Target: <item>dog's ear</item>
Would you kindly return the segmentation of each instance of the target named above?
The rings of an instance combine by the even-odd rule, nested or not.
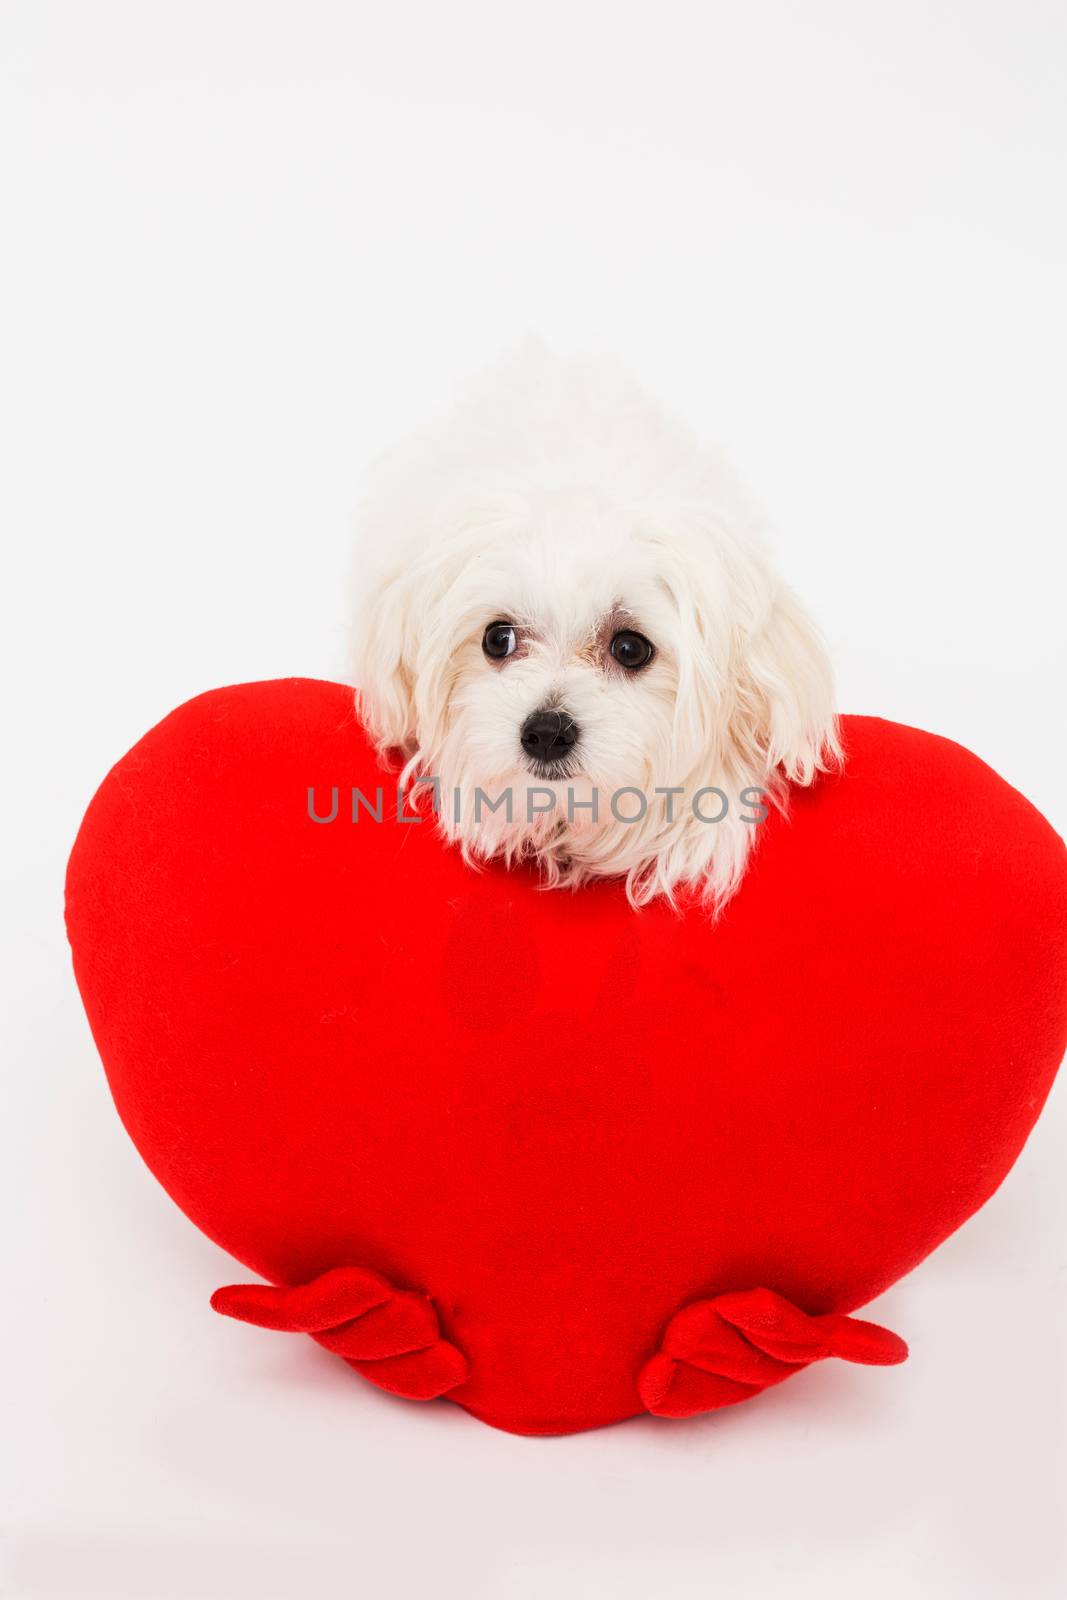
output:
[[[372,575],[362,588],[351,640],[351,657],[356,683],[357,710],[370,733],[381,749],[397,749],[410,756],[416,741],[416,717],[414,701],[415,651],[414,585],[412,575],[399,562]]]
[[[833,677],[827,647],[798,599],[786,585],[773,580],[768,605],[734,638],[728,691],[732,702],[729,709],[730,738],[743,759],[781,773],[788,780],[803,785],[811,784],[818,772],[836,766],[841,756],[834,705]]]
[[[811,784],[818,772],[835,766],[841,757],[834,706],[834,684],[828,651],[816,627],[793,592],[778,578],[765,551],[739,540],[688,542],[679,548],[664,539],[656,545],[662,584],[673,599],[681,626],[676,727],[677,754],[684,763],[697,757],[695,772],[714,770],[748,784],[779,776],[802,785]]]
[[[421,553],[404,544],[393,559],[371,571],[361,583],[351,648],[358,711],[381,750],[398,750],[406,758],[432,753],[443,734],[454,677],[454,629],[466,619],[453,617],[449,596],[467,561],[466,547],[457,539],[450,548],[431,547]]]

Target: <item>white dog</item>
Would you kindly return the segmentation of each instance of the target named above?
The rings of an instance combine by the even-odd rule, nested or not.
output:
[[[452,421],[381,464],[366,502],[362,596],[353,649],[360,710],[379,747],[403,756],[403,784],[433,779],[440,825],[470,859],[536,857],[548,885],[576,885],[594,876],[621,875],[635,904],[688,888],[717,910],[737,887],[758,832],[762,796],[781,806],[789,782],[806,785],[839,758],[830,667],[824,647],[802,607],[767,562],[750,512],[725,466],[626,382],[602,369],[528,352],[475,391]]]

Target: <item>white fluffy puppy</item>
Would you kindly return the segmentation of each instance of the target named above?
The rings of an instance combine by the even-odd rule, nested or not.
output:
[[[548,885],[576,885],[593,876],[621,875],[635,904],[688,887],[718,909],[737,887],[758,833],[759,792],[781,805],[789,782],[805,785],[839,757],[829,661],[807,614],[767,561],[752,514],[722,462],[613,372],[533,351],[506,365],[472,394],[451,421],[380,464],[365,502],[360,611],[353,638],[360,710],[378,746],[402,757],[404,783],[433,779],[440,825],[471,859],[536,857]]]

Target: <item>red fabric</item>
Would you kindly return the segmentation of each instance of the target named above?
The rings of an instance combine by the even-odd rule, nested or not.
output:
[[[535,1434],[589,1428],[652,1408],[674,1415],[729,1402],[826,1353],[879,1362],[903,1355],[892,1335],[843,1319],[907,1272],[990,1196],[1011,1166],[1038,1114],[1067,1041],[1067,874],[1063,845],[1035,810],[976,757],[944,739],[872,718],[845,718],[846,772],[795,796],[790,820],[764,823],[754,865],[718,925],[656,905],[634,913],[615,884],[544,893],[526,872],[468,869],[428,825],[393,821],[391,776],[379,772],[340,685],[291,680],[218,690],[182,706],[137,744],[105,781],[87,813],[68,868],[68,923],[79,985],[121,1117],[150,1168],[192,1220],[255,1274],[301,1294],[224,1290],[219,1308],[266,1326],[308,1331],[376,1380],[401,1393],[443,1393],[494,1425]],[[385,785],[385,821],[348,821],[351,786],[371,798]],[[309,785],[323,810],[341,789],[335,823],[308,820]]]
[[[641,1371],[637,1388],[648,1411],[665,1417],[684,1417],[738,1403],[778,1383],[814,1361],[834,1356],[865,1365],[895,1365],[907,1358],[907,1345],[894,1334],[876,1324],[836,1314],[810,1317],[770,1290],[758,1289],[692,1302],[670,1319],[661,1347]]]
[[[268,1329],[306,1333],[385,1390],[413,1399],[432,1399],[462,1383],[470,1371],[461,1351],[440,1336],[438,1318],[428,1296],[395,1290],[384,1278],[363,1268],[348,1266],[332,1269],[306,1285],[279,1288],[265,1285],[231,1285],[216,1291],[210,1304],[221,1313]]]

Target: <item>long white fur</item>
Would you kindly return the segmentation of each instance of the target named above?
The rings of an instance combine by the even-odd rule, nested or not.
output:
[[[402,752],[405,779],[433,774],[441,784],[440,826],[471,858],[536,856],[548,885],[577,885],[592,876],[622,876],[635,904],[691,886],[717,911],[736,889],[758,834],[739,799],[745,789],[761,789],[782,805],[789,783],[806,785],[840,758],[829,660],[819,634],[767,558],[754,516],[724,463],[613,371],[530,349],[479,384],[451,419],[378,465],[365,500],[354,662],[361,714],[381,749]],[[581,728],[576,777],[547,783],[529,773],[518,734],[526,715],[548,703],[566,708]],[[606,619],[618,611],[656,646],[656,660],[637,675],[613,669],[593,644]],[[503,618],[523,628],[523,653],[498,666],[487,661],[481,648],[485,627]],[[649,795],[647,814],[639,823],[617,823],[607,806],[610,794],[630,785]],[[726,819],[709,824],[694,817],[688,797],[713,786],[730,796]],[[474,819],[475,790],[494,796],[512,788],[513,822],[499,812]],[[530,787],[558,793],[556,812],[526,821]],[[577,807],[567,821],[567,788],[578,802],[599,790],[599,821]],[[656,787],[684,789],[670,822]]]

